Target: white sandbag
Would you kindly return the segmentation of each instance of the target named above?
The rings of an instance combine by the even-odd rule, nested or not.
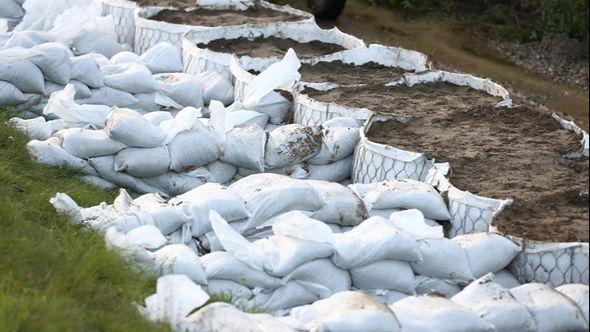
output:
[[[205,126],[199,121],[195,121],[191,129],[179,132],[168,144],[168,148],[171,156],[171,170],[177,172],[181,172],[188,169],[204,165],[218,159],[221,153],[221,139],[213,130]]]
[[[167,172],[170,164],[169,152],[165,146],[159,146],[152,148],[126,148],[117,153],[115,157],[115,171],[122,172],[138,177],[153,177],[161,175]]]
[[[114,183],[121,187],[128,188],[136,192],[141,193],[155,192],[165,196],[167,195],[167,193],[149,185],[141,179],[122,173],[114,171],[115,158],[111,155],[106,156],[93,158],[89,160],[91,166],[95,169],[99,176],[107,181]]]
[[[203,88],[200,80],[192,75],[184,73],[167,73],[161,74],[154,75],[158,90],[159,93],[169,98],[182,107],[190,106],[197,107],[203,107]]]
[[[60,118],[65,123],[67,127],[83,127],[90,125],[96,128],[104,128],[108,114],[110,110],[108,106],[102,105],[79,105],[74,100],[76,92],[73,84],[67,84],[63,90],[53,93],[43,109],[43,113],[47,115],[52,114]]]
[[[110,61],[111,60],[104,55],[99,53],[91,52],[93,53],[86,54],[95,61],[99,67],[99,74],[100,72],[100,67],[112,64]],[[82,57],[84,56],[79,56],[75,58]]]
[[[210,174],[209,179],[210,182],[221,183],[221,184],[229,182],[237,173],[237,166],[232,164],[216,160],[204,166]]]
[[[87,158],[111,155],[116,153],[126,147],[126,145],[109,137],[103,130],[95,130],[79,128],[69,128],[58,131],[55,136],[59,138],[63,149],[75,157],[86,159]]]
[[[133,104],[128,106],[128,108],[136,110],[141,113],[151,112],[156,111],[160,109],[158,104],[156,103],[157,99],[157,93],[153,92],[152,93],[148,93],[134,94],[134,97],[137,98],[137,102]]]
[[[51,124],[46,121],[44,117],[39,117],[31,119],[23,119],[16,117],[12,117],[14,118],[9,119],[8,124],[18,130],[24,133],[29,139],[34,140],[39,140],[43,141],[47,139],[51,136],[54,131]],[[52,120],[58,123],[62,123],[58,120]]]
[[[212,279],[207,275],[208,281],[206,289],[207,293],[212,295],[225,296],[229,296],[232,300],[236,301],[240,299],[248,299],[253,296],[253,292],[248,288],[237,282],[231,280],[221,279]],[[206,273],[208,272],[205,266],[204,259],[207,255],[201,257],[201,261]]]
[[[22,8],[19,4],[19,3],[14,0],[1,0],[0,3],[0,17],[7,18],[19,18],[23,16],[24,12]]]
[[[313,304],[291,309],[290,317],[296,328],[303,330],[316,331],[350,332],[355,331],[376,331],[390,332],[403,331],[397,319],[395,314],[384,304],[377,301],[369,296],[359,292],[346,291],[338,293],[328,298],[313,303]]]
[[[412,295],[393,290],[375,289],[371,290],[358,290],[361,292],[372,297],[380,302],[387,304],[391,304]]]
[[[217,72],[215,71],[207,71],[197,75],[197,77],[201,82],[203,90],[203,100],[205,105],[209,105],[211,101],[216,100],[227,106],[234,102],[234,88],[231,82]]]
[[[252,301],[255,307],[258,307],[267,312],[273,312],[281,310],[285,310],[302,305],[309,304],[321,299],[321,296],[314,291],[305,287],[297,281],[291,281],[286,283],[280,288],[272,290],[256,290],[258,291]],[[322,293],[330,293],[325,287],[320,287],[319,290]]]
[[[415,273],[418,274],[435,278],[446,279],[468,283],[474,279],[465,250],[455,242],[445,238],[438,239],[424,239],[418,240],[422,260],[418,261],[412,262],[412,266]]]
[[[162,122],[173,119],[173,115],[169,112],[165,111],[156,111],[154,112],[150,112],[143,115],[144,118],[149,121],[152,125],[157,126],[159,126]]]
[[[0,105],[11,106],[21,104],[27,101],[28,99],[15,85],[9,82],[4,81],[0,81]]]
[[[180,50],[172,44],[165,42],[160,42],[149,49],[141,55],[141,59],[154,74],[163,73],[181,72],[183,68]]]
[[[308,160],[308,163],[316,165],[325,165],[345,158],[353,154],[353,152],[359,139],[360,132],[355,119],[350,119],[355,121],[355,126],[347,126],[339,127],[334,125],[339,123],[339,118],[328,121],[333,123],[325,123],[322,127],[323,134],[322,139],[322,146],[320,152],[316,155]]]
[[[493,273],[501,270],[508,266],[513,259],[522,251],[521,248],[509,239],[498,234],[488,233],[474,233],[457,236],[451,240],[460,245],[466,252],[472,272],[476,279],[488,273]]]
[[[184,173],[168,172],[157,177],[143,178],[144,181],[151,186],[163,192],[167,193],[170,197],[183,194],[207,182],[207,175],[202,173],[198,168],[196,170]]]
[[[307,241],[328,243],[329,244],[333,244],[334,240],[333,232],[328,225],[320,221],[310,218],[300,211],[290,211],[275,217],[272,226],[273,233],[276,235],[287,236],[298,239]]]
[[[295,124],[290,124],[282,127],[269,133],[266,145],[265,158],[265,163],[267,168],[276,168],[296,164],[304,161],[312,157],[319,152],[321,145],[321,139],[322,135],[321,130],[317,127],[312,127]]]
[[[36,162],[52,166],[61,167],[65,167],[71,170],[90,175],[97,175],[94,170],[86,160],[75,157],[63,149],[60,145],[59,139],[55,137],[52,137],[44,141],[32,140],[27,143],[26,147],[32,158]]]
[[[156,294],[151,295],[145,299],[146,308],[139,308],[150,321],[166,321],[175,326],[185,319],[191,312],[207,303],[211,297],[185,275],[166,275],[158,278]]]
[[[9,82],[18,88],[21,92],[25,93],[44,94],[44,77],[42,72],[37,65],[32,62],[33,58],[41,54],[40,52],[30,49],[26,49],[18,47],[0,51],[0,81],[5,81]]]
[[[414,321],[424,324],[437,331],[444,332],[490,332],[495,331],[494,326],[482,319],[475,313],[449,300],[437,295],[424,295],[408,297],[396,302],[390,306],[396,316],[400,317],[400,320]]]
[[[194,237],[199,236],[211,230],[211,224],[209,216],[210,211],[214,210],[223,218],[229,222],[247,218],[251,215],[247,209],[245,202],[242,198],[226,188],[216,183],[208,183],[171,199],[169,203],[175,206],[180,206],[191,219],[192,225],[191,230]]]
[[[539,332],[578,331],[588,331],[588,323],[578,305],[571,299],[547,285],[536,283],[532,283],[519,286],[510,290],[511,294],[521,303],[525,305],[534,318],[537,328]]]
[[[33,47],[34,50],[41,54],[31,58],[32,62],[39,67],[47,80],[64,85],[68,83],[71,78],[72,66],[70,60],[72,53],[66,45],[59,43],[47,43]]]
[[[413,272],[410,264],[406,262],[391,260],[385,260],[353,268],[350,269],[353,286],[359,289],[379,289],[396,290],[408,294],[413,294],[415,281]]]
[[[161,200],[163,198],[156,194],[151,193],[137,198],[133,201],[141,210],[143,212],[147,213],[151,219],[155,227],[157,227],[164,235],[168,235],[190,222],[190,217],[183,212],[182,209],[172,206],[160,201],[156,201],[155,199]],[[143,197],[149,195],[154,198],[148,200]]]
[[[461,288],[455,281],[436,278],[429,277],[420,275],[415,275],[415,289],[417,295],[422,295],[431,293],[435,293],[440,294],[446,297],[446,298],[450,298],[460,292]]]
[[[207,285],[207,279],[199,258],[187,245],[177,244],[173,245],[168,245],[156,251],[152,255],[157,265],[159,265],[163,273],[176,274],[184,274],[197,283],[203,285]]]
[[[245,200],[248,209],[252,215],[244,229],[254,228],[273,217],[288,211],[296,210],[309,211],[315,211],[319,209],[323,206],[322,200],[320,196],[313,186],[303,181],[297,181],[285,176],[273,174],[255,174],[240,180],[231,185],[229,189],[237,194]]]
[[[336,183],[307,180],[303,183],[310,185],[318,195],[322,203],[321,207],[312,211],[311,217],[318,220],[328,223],[333,223],[345,226],[355,226],[359,224],[368,217],[364,204],[355,194],[346,187]]]
[[[154,250],[158,249],[166,244],[166,238],[162,234],[162,233],[156,226],[150,225],[143,225],[132,230],[127,233],[126,236],[130,243],[140,246],[149,250]]]
[[[388,220],[378,217],[373,217],[366,220],[350,231],[334,235],[335,239],[334,243],[335,251],[334,255],[332,259],[337,266],[347,269],[355,267],[362,266],[387,259],[414,262],[420,261],[421,257],[418,245],[415,239],[408,234],[394,227]]]
[[[264,169],[264,163],[265,147],[267,139],[267,135],[264,130],[257,126],[250,126],[245,128],[234,128],[226,134],[226,138],[224,147],[224,151],[220,158],[223,161],[235,165],[262,172]]]
[[[99,31],[84,31],[72,40],[72,48],[76,55],[81,55],[96,52],[110,58],[114,55],[126,49],[124,45],[118,43],[115,36]]]
[[[499,284],[508,289],[516,287],[521,285],[522,284],[508,269],[504,269],[494,273],[494,276],[495,282]]]
[[[589,321],[589,289],[588,285],[580,284],[568,284],[557,287],[556,290],[565,295],[578,305],[582,311],[587,322]]]
[[[164,142],[166,135],[160,128],[151,124],[137,112],[129,109],[113,107],[108,115],[105,128],[105,132],[112,138],[130,147],[140,147],[147,148],[159,146]]]
[[[130,93],[108,87],[103,87],[91,90],[91,96],[88,98],[76,100],[78,104],[83,104],[104,105],[109,106],[125,107],[135,105],[138,101],[138,99]]]
[[[108,249],[115,250],[126,260],[141,270],[149,273],[153,272],[153,260],[147,250],[139,246],[130,243],[125,234],[118,231],[113,227],[109,227],[104,231],[105,235],[105,242]]]
[[[248,315],[229,304],[220,302],[216,302],[207,305],[194,313],[188,316],[178,330],[194,332],[231,332],[235,331],[246,332],[262,332],[258,327],[255,321],[250,319]]]
[[[324,298],[336,293],[349,290],[351,286],[351,278],[348,272],[337,267],[328,258],[309,261],[297,267],[283,279],[283,282],[298,281],[300,285],[311,290],[317,288],[317,285],[327,288],[331,294],[319,294]]]
[[[90,185],[94,187],[102,190],[107,191],[115,190],[117,187],[116,185],[97,176],[89,175],[80,175],[79,179]]]
[[[244,110],[238,110],[236,111],[231,111],[228,115],[228,119],[231,123],[226,126],[229,128],[233,128],[238,127],[243,128],[255,125],[265,130],[268,122],[268,115],[254,111]]]
[[[73,84],[76,93],[75,94],[75,99],[82,99],[91,97],[92,93],[89,87],[85,84],[79,81],[75,80],[70,80],[69,84]]]
[[[353,157],[351,154],[349,157],[339,160],[329,164],[322,165],[318,165],[308,164],[307,167],[309,171],[307,179],[314,180],[320,180],[334,182],[340,182],[351,177],[352,167],[353,161]]]
[[[406,210],[392,213],[389,217],[389,219],[394,226],[410,234],[415,238],[420,239],[426,239],[430,238],[435,239],[444,237],[444,231],[442,226],[437,224],[435,225],[431,225],[426,222],[422,212],[416,209]]]
[[[261,332],[273,332],[277,331],[286,332],[297,332],[287,324],[272,316],[268,314],[248,314],[249,318],[254,321]]]
[[[409,209],[417,209],[421,211],[425,217],[437,220],[449,220],[450,216],[446,204],[438,192],[431,186],[425,183],[408,179],[402,180],[388,180],[376,183],[368,184],[354,184],[349,186],[357,195],[363,199],[369,210],[376,209],[392,209],[396,208]]]
[[[274,289],[279,288],[282,284],[280,279],[272,276],[262,271],[256,270],[239,260],[232,253],[221,251],[216,251],[205,255],[200,258],[202,264],[206,275],[208,279],[215,279],[230,280],[250,288],[259,287],[265,289]]]
[[[473,311],[496,328],[496,332],[508,332],[515,331],[532,332],[537,331],[534,319],[523,304],[520,304],[511,294],[509,290],[496,283],[492,274],[488,274],[476,280],[466,287],[459,293],[450,299],[460,305]]]
[[[71,79],[80,81],[81,82],[92,88],[99,88],[104,86],[103,76],[101,72],[98,64],[92,54],[83,55],[70,58],[71,66]]]
[[[145,65],[144,61],[142,60],[140,56],[130,51],[123,51],[116,54],[111,57],[110,62],[113,64],[136,63],[140,64]]]
[[[123,64],[114,64],[101,67],[100,69],[104,76],[104,84],[109,87],[134,94],[143,93],[149,93],[157,91],[157,86],[151,72],[146,66],[136,63],[125,63]]]

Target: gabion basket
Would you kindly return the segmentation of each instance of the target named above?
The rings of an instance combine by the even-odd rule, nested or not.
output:
[[[112,16],[115,26],[115,31],[117,35],[117,39],[119,43],[127,44],[132,47],[134,46],[135,34],[135,9],[139,7],[135,2],[124,0],[102,0],[102,16]]]

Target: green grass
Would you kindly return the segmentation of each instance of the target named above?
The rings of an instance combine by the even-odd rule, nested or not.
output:
[[[4,124],[9,115],[7,110],[0,109],[0,331],[156,331],[167,330],[167,326],[148,323],[137,311],[133,303],[142,303],[145,297],[155,292],[155,281],[135,272],[115,253],[106,249],[102,235],[73,224],[66,217],[57,215],[48,201],[56,192],[66,192],[82,206],[93,206],[103,201],[111,202],[115,196],[115,192],[106,192],[92,187],[76,179],[75,174],[63,169],[47,167],[31,161],[25,147],[27,140],[23,135]]]

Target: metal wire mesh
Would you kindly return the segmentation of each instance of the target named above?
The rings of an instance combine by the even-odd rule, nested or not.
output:
[[[135,35],[135,25],[134,8],[128,6],[124,6],[111,3],[104,3],[103,1],[102,12],[103,16],[112,16],[114,23],[118,42],[132,46],[134,45]]]
[[[149,28],[147,27],[137,26],[136,29],[135,40],[135,44],[134,49],[136,54],[141,54],[153,46],[161,42],[168,42],[181,49],[182,45],[182,37],[183,33],[173,33],[164,31],[160,29]]]

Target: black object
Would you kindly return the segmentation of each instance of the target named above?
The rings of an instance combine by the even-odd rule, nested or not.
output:
[[[346,4],[346,0],[307,0],[308,6],[316,18],[320,19],[329,20],[333,20],[337,19],[342,12]]]

